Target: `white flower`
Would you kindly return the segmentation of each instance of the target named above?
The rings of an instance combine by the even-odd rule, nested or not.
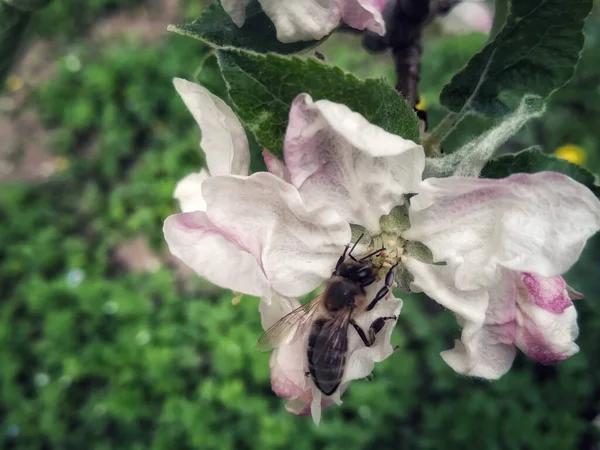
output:
[[[453,7],[450,13],[440,21],[443,31],[449,34],[465,34],[474,32],[489,33],[492,26],[493,14],[489,7],[485,3],[478,1],[464,1]]]
[[[175,196],[179,199],[184,212],[167,217],[164,226],[165,238],[171,252],[202,276],[220,286],[262,298],[260,310],[266,327],[300,304],[294,298],[309,293],[329,278],[351,237],[349,219],[340,215],[330,201],[308,204],[289,181],[289,172],[271,154],[265,153],[265,159],[270,169],[277,173],[257,173],[247,177],[248,145],[242,127],[232,110],[201,87],[183,80],[176,80],[174,84],[196,119],[202,131],[202,142],[210,174],[188,176],[177,185]],[[392,354],[390,338],[395,321],[389,320],[377,334],[373,345],[366,348],[353,328],[348,329],[349,346],[347,362],[341,386],[330,397],[322,396],[310,378],[306,378],[307,363],[306,332],[300,334],[291,342],[275,349],[271,361],[273,390],[280,396],[290,399],[287,409],[297,414],[310,410],[318,423],[322,406],[337,402],[350,381],[367,376],[375,364]],[[377,317],[398,316],[402,302],[388,293],[370,312],[356,311],[353,317],[366,332]],[[375,179],[359,185],[374,206],[374,211],[386,213],[392,207],[387,190],[380,187]],[[372,298],[382,286],[383,280],[368,286],[366,298]],[[290,116],[290,129],[297,130],[299,117]],[[387,170],[384,166],[373,164],[373,170],[385,175]],[[399,195],[405,193],[399,185],[391,184]],[[399,149],[398,154],[411,149]],[[364,222],[373,222],[369,216]]]
[[[342,21],[354,28],[361,30],[367,29],[381,35],[385,35],[385,27],[380,8],[378,8],[379,0],[330,0],[325,2],[318,0],[259,0],[264,11],[275,24],[278,40],[285,43],[308,40],[319,40],[331,33]],[[222,0],[223,7],[237,26],[242,27],[246,19],[245,11],[249,0]]]
[[[587,240],[600,229],[600,202],[586,187],[559,173],[514,174],[504,179],[483,179],[464,177],[430,178],[421,182],[423,154],[421,147],[378,128],[344,106],[325,101],[312,102],[309,96],[301,95],[294,101],[285,142],[285,168],[269,163],[279,174],[286,170],[286,175],[308,204],[321,205],[333,199],[333,207],[345,220],[365,226],[371,233],[378,233],[379,217],[389,212],[392,207],[403,203],[402,193],[413,193],[408,210],[411,228],[402,232],[397,255],[414,278],[413,287],[422,291],[457,314],[463,326],[462,343],[452,352],[443,354],[445,359],[457,371],[496,379],[509,368],[514,356],[514,344],[542,362],[565,359],[578,349],[572,341],[576,336],[574,308],[549,313],[534,300],[535,296],[524,283],[526,278],[555,280],[576,262]],[[510,350],[492,369],[481,369],[484,360],[499,346],[489,324],[498,323],[498,316],[514,314],[515,332],[503,341]],[[425,264],[419,254],[411,254],[409,242],[423,243],[432,253],[432,262],[446,265]],[[466,346],[462,363],[457,362],[462,350],[461,345]],[[542,330],[541,323],[552,328],[551,334]],[[381,200],[376,203],[370,200],[374,192]]]
[[[248,144],[243,127],[229,106],[201,86],[177,78],[174,84],[202,130],[202,143],[211,177],[206,171],[188,176],[178,183],[174,195],[179,200],[183,213],[171,216],[165,221],[164,232],[170,251],[198,273],[217,285],[236,291],[269,299],[272,289],[286,296],[297,296],[305,294],[318,286],[334,264],[350,239],[350,227],[333,211],[327,208],[309,209],[293,186],[268,173],[258,173],[247,177],[249,159]]]

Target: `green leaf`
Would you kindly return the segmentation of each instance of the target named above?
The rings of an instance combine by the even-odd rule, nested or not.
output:
[[[226,103],[231,104],[228,98],[227,85],[221,73],[216,55],[217,54],[211,53],[202,61],[202,65],[196,73],[196,79],[195,81],[207,89],[213,94],[223,99]]]
[[[546,97],[564,85],[572,76],[584,42],[583,30],[584,20],[589,13],[593,4],[593,0],[572,0],[567,3],[563,0],[512,0],[510,4],[510,12],[502,29],[483,49],[472,58],[464,69],[459,72],[443,90],[440,97],[442,104],[454,112],[458,112],[465,107],[476,112],[489,116],[500,116],[517,107],[522,96],[527,93]]]
[[[318,45],[320,41],[304,41],[293,43],[283,43],[277,40],[275,26],[263,11],[258,2],[254,0],[247,6],[245,23],[241,28],[237,26],[219,3],[215,3],[208,7],[199,18],[192,22],[169,26],[167,30],[195,38],[215,48],[233,47],[262,52],[273,52],[285,54],[296,53]]]
[[[600,197],[600,186],[596,185],[594,175],[582,167],[567,161],[545,154],[537,147],[532,147],[515,154],[504,155],[487,163],[481,173],[481,177],[490,178],[503,178],[515,173],[535,173],[545,171],[552,171],[561,173],[566,175],[588,187],[596,196]]]
[[[7,4],[15,8],[25,12],[30,12],[44,7],[48,5],[52,0],[2,0]]]
[[[24,12],[6,4],[0,3],[0,87],[10,70],[23,39],[32,14],[28,12]]]
[[[418,142],[419,138],[418,120],[413,110],[399,94],[384,79],[371,79],[361,80],[337,67],[331,66],[316,59],[284,56],[269,54],[265,55],[237,50],[220,50],[217,54],[223,75],[228,85],[230,97],[235,105],[239,116],[253,132],[260,144],[276,155],[282,155],[282,146],[292,100],[300,93],[308,93],[316,100],[325,99],[346,105],[351,109],[361,114],[372,123],[379,126],[387,131]]]

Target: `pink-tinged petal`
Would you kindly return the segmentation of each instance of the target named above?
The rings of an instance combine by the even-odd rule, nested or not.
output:
[[[293,102],[284,144],[285,162],[290,174],[292,184],[297,187],[306,203],[312,206],[327,206],[338,211],[345,221],[365,226],[369,231],[375,233],[379,231],[379,217],[389,213],[394,206],[402,203],[402,195],[417,191],[424,166],[424,155],[422,147],[413,142],[387,132],[370,123],[362,116],[343,105],[323,100],[314,102],[308,94],[301,94]]]
[[[460,177],[430,178],[423,181],[418,195],[412,198],[409,211],[411,226],[403,235],[406,239],[421,241],[432,251],[435,261],[445,261],[457,267],[455,284],[461,289],[475,289],[498,282],[498,265],[520,272],[533,272],[549,277],[563,273],[578,259],[587,239],[600,229],[600,202],[586,187],[564,175],[552,172],[542,172],[534,174],[515,174],[499,180]]]
[[[359,30],[363,30],[367,29],[378,34],[383,36],[386,32],[385,23],[382,14],[382,0],[336,0],[342,13],[342,20],[351,27]]]
[[[387,0],[372,0],[372,2],[375,8],[381,13],[383,13],[383,11],[387,3]]]
[[[224,9],[228,14],[231,18],[234,23],[239,27],[244,26],[246,16],[245,11],[246,7],[250,0],[221,0],[221,3]]]
[[[207,89],[197,84],[176,77],[173,82],[176,89],[197,122],[202,132],[200,144],[205,153],[208,170],[212,176],[229,174],[242,175],[248,175],[250,156],[247,138],[243,127],[235,114],[228,105],[219,98],[210,93]]]
[[[529,299],[535,303],[539,307],[552,313],[559,314],[573,305],[566,289],[566,284],[563,278],[559,276],[548,278],[529,273],[521,273],[521,279],[527,291]]]
[[[173,215],[168,217],[165,221],[163,230],[166,241],[172,254],[181,260],[200,275],[217,285],[250,295],[270,297],[270,289],[265,275],[255,257],[239,245],[232,237],[216,226],[208,218],[206,213],[198,211]]]
[[[493,14],[489,7],[480,2],[462,2],[455,6],[450,13],[440,21],[442,27],[445,33],[454,34],[463,34],[477,32],[488,33],[491,29],[493,18]]]
[[[274,23],[277,31],[277,39],[285,43],[309,40],[318,40],[328,35],[340,24],[341,14],[337,1],[301,0],[288,1],[276,0],[259,0],[264,11]]]
[[[263,158],[268,171],[279,178],[283,179],[287,182],[290,182],[290,175],[289,171],[282,161],[275,156],[271,153],[264,149],[263,154]]]
[[[334,403],[333,399],[328,397],[322,397],[310,377],[306,377],[307,365],[307,344],[308,334],[305,334],[287,344],[281,344],[273,352],[270,359],[271,386],[273,391],[277,396],[287,399],[286,410],[296,415],[310,415],[313,408],[312,414],[318,424],[322,410],[330,406]],[[287,314],[301,305],[296,299],[282,297],[273,292],[273,299],[268,301],[263,299],[259,306],[263,328],[267,329]],[[319,400],[311,407],[315,393]]]
[[[177,183],[173,197],[179,201],[181,212],[206,211],[206,203],[203,198],[201,188],[202,182],[210,176],[208,172],[203,168],[199,173],[191,173]]]
[[[521,274],[521,282],[519,292],[518,305],[516,345],[530,357],[544,364],[552,364],[566,359],[578,352],[579,348],[574,342],[578,334],[577,313],[568,296],[564,281],[559,277],[545,279],[527,274]]]
[[[330,275],[344,247],[350,240],[351,234],[349,225],[331,208],[308,208],[294,187],[270,173],[260,172],[247,177],[219,176],[203,181],[202,191],[207,204],[207,214],[211,222],[229,236],[234,236],[237,243],[255,257],[261,264],[273,289],[285,296],[295,297],[306,294],[315,288]]]
[[[509,271],[505,271],[500,282],[489,291],[489,301],[488,306],[483,324],[463,319],[458,321],[463,325],[463,329],[460,341],[456,341],[453,349],[440,353],[445,362],[457,372],[462,374],[490,379],[497,379],[509,370],[516,354],[514,343],[517,331],[517,310],[516,306],[517,290],[514,274]]]

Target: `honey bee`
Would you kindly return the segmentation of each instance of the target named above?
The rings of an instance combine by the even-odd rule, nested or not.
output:
[[[326,396],[334,393],[342,381],[345,368],[348,349],[348,329],[350,325],[355,329],[364,344],[369,347],[373,345],[377,334],[384,326],[387,320],[397,320],[396,316],[379,317],[373,321],[366,333],[355,321],[352,316],[357,309],[367,311],[373,309],[377,303],[387,295],[393,283],[393,270],[397,263],[390,268],[385,277],[385,284],[368,304],[365,288],[375,282],[377,272],[373,264],[372,258],[384,251],[384,247],[357,260],[352,253],[364,235],[360,235],[348,253],[351,244],[347,245],[322,293],[310,301],[289,313],[264,332],[259,339],[256,348],[261,351],[268,351],[282,344],[290,343],[293,339],[304,331],[309,331],[307,346],[307,369],[306,375],[311,377],[316,387]]]

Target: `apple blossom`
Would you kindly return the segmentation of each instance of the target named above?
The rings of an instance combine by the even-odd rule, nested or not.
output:
[[[555,283],[563,283],[560,276],[576,262],[587,239],[600,230],[600,202],[586,187],[564,175],[552,172],[529,174],[514,174],[504,179],[485,179],[455,176],[420,180],[423,171],[422,148],[381,130],[344,106],[325,101],[313,102],[307,95],[301,95],[293,102],[284,149],[285,168],[292,183],[309,204],[322,205],[333,197],[335,210],[350,222],[361,224],[388,248],[388,255],[402,261],[398,273],[406,268],[413,280],[412,287],[425,293],[457,314],[463,326],[462,345],[479,348],[466,355],[472,358],[477,351],[483,358],[498,348],[498,339],[487,325],[498,323],[498,317],[514,317],[515,330],[502,338],[503,359],[490,362],[495,368],[479,370],[456,362],[460,349],[444,354],[445,360],[458,371],[495,379],[509,368],[513,358],[515,344],[529,355],[545,363],[564,359],[576,352],[574,307],[548,312],[532,289],[532,279],[547,287],[550,279]],[[380,230],[377,222],[391,207],[405,203],[401,192],[417,194],[410,198],[406,220],[397,220],[395,227]],[[368,196],[376,191],[386,202],[374,204]],[[495,140],[499,132],[487,134],[489,140]],[[547,334],[543,327],[550,327],[553,331]]]
[[[474,32],[489,33],[492,27],[493,13],[490,8],[484,2],[478,1],[463,1],[454,7],[448,15],[440,21],[443,32],[450,34],[464,34]]]
[[[300,41],[321,39],[329,34],[342,22],[354,28],[361,30],[367,29],[381,35],[385,35],[385,25],[378,4],[380,0],[333,0],[326,2],[315,0],[297,0],[293,1],[271,0],[258,0],[264,11],[275,24],[278,40],[285,43]],[[250,0],[222,0],[223,7],[235,24],[239,27],[243,26],[246,16],[245,10]]]
[[[164,232],[170,251],[198,273],[218,285],[262,298],[260,310],[265,328],[300,304],[295,298],[308,293],[329,278],[345,246],[350,240],[350,224],[328,204],[308,206],[296,188],[286,180],[286,170],[266,152],[267,165],[278,174],[261,173],[245,176],[247,164],[248,145],[242,128],[232,110],[201,87],[183,80],[175,80],[175,86],[196,119],[202,131],[202,142],[210,174],[186,176],[178,185],[175,192],[184,212],[170,216],[165,222]],[[276,348],[271,359],[271,374],[273,390],[278,395],[289,399],[288,409],[297,414],[311,411],[315,422],[319,421],[321,408],[337,402],[350,381],[369,375],[375,363],[384,359],[392,353],[390,340],[393,323],[386,322],[372,346],[366,347],[354,330],[349,330],[348,358],[342,385],[330,396],[323,396],[311,380],[304,375],[307,369],[306,348],[307,328],[289,343]],[[367,329],[377,316],[398,316],[402,302],[388,293],[370,312],[353,314],[357,323]],[[374,296],[382,284],[382,280],[367,287],[368,295]],[[383,202],[383,198],[373,197],[376,202]],[[292,119],[289,126],[296,126]]]
[[[284,145],[283,162],[264,151],[268,172],[249,176],[233,170],[237,152],[247,153],[246,136],[234,140],[236,116],[226,105],[218,110],[230,121],[201,119],[214,113],[215,103],[189,98],[185,102],[199,110],[194,114],[209,145],[205,150],[210,172],[214,175],[208,152],[223,145],[227,161],[221,174],[204,179],[199,187],[183,190],[192,197],[203,198],[203,208],[169,217],[165,222],[164,234],[171,252],[201,275],[223,287],[262,297],[260,310],[265,328],[299,305],[297,299],[326,281],[344,247],[350,240],[350,224],[364,229],[373,247],[385,246],[385,253],[373,259],[379,265],[399,263],[395,277],[400,288],[422,291],[455,313],[462,327],[461,340],[441,357],[457,372],[487,378],[498,378],[510,368],[517,347],[544,364],[563,360],[576,352],[576,314],[561,276],[578,258],[587,239],[600,229],[600,203],[586,187],[559,173],[514,174],[501,180],[458,176],[422,179],[426,161],[422,146],[384,131],[343,105],[301,94],[292,103]],[[392,353],[389,341],[392,325],[386,325],[373,347],[365,347],[351,329],[348,364],[342,384],[332,396],[325,398],[306,375],[306,329],[275,349],[270,361],[272,387],[276,394],[289,400],[287,409],[295,413],[311,413],[318,422],[321,408],[337,402],[351,380],[369,375],[374,364]],[[400,312],[401,301],[389,295],[373,311],[355,316],[358,323],[367,328],[375,317]],[[477,145],[491,146],[499,133],[490,132]],[[188,86],[187,92],[205,95],[201,89]],[[223,131],[225,122],[232,131]]]

